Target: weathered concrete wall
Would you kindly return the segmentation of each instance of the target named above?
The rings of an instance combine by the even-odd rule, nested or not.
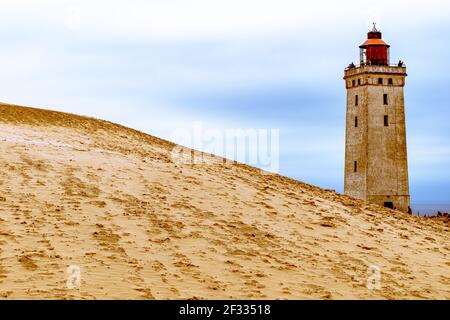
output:
[[[407,212],[409,204],[409,192],[404,105],[404,93],[403,88],[405,83],[406,71],[405,67],[365,66],[346,70],[344,78],[346,82],[347,92],[346,148],[344,193],[383,205],[387,202],[392,202],[397,209]],[[387,106],[384,102],[384,94],[387,94]],[[358,117],[358,126],[355,128],[355,117]],[[354,164],[357,160],[357,172],[354,172]],[[358,94],[358,106],[355,105],[355,98]],[[385,126],[385,116],[387,116],[388,126]],[[382,84],[378,83],[381,77]]]
[[[367,109],[367,86],[356,86],[348,89],[347,94],[346,138],[345,174],[344,192],[357,198],[366,199],[367,195],[367,147],[368,139],[367,130],[368,126]],[[355,127],[355,117],[358,117],[358,127]],[[357,171],[354,170],[354,164],[355,160],[357,164]],[[358,105],[355,104],[356,96],[358,96]]]

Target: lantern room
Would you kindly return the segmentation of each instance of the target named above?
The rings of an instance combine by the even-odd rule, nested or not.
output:
[[[360,47],[360,61],[361,65],[389,65],[390,61],[390,55],[389,50],[390,46],[382,40],[382,33],[376,29],[375,23],[372,31],[368,32],[368,38]]]

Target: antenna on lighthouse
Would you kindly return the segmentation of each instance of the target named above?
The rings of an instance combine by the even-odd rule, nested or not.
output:
[[[373,28],[372,32],[378,32],[377,27],[376,29],[376,24],[377,23],[373,22]]]

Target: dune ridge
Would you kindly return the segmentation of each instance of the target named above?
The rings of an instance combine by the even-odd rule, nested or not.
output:
[[[311,299],[450,299],[449,218],[414,217],[278,175],[262,174],[260,170],[243,164],[219,161],[215,164],[184,164],[173,160],[171,154],[175,144],[111,122],[61,112],[4,104],[0,106],[0,299]],[[71,289],[67,286],[67,266],[80,267],[81,279],[79,288]],[[374,269],[380,271],[379,287],[367,288]]]

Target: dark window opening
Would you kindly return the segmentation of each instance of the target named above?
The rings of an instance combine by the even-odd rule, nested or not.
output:
[[[389,95],[385,94],[383,96],[383,101],[384,105],[388,105],[388,96]]]
[[[355,117],[355,127],[358,127],[358,117]]]
[[[357,172],[357,161],[354,161],[354,172]]]
[[[384,202],[384,207],[392,209],[394,209],[394,205],[393,202]]]
[[[355,106],[358,106],[358,99],[359,101],[358,97],[359,98],[357,94],[355,97]]]
[[[361,85],[361,79],[358,79],[358,85]]]
[[[384,117],[384,126],[389,126],[388,117],[386,114]]]
[[[355,80],[352,81],[352,85],[354,88],[355,84]]]
[[[388,84],[391,85],[393,84],[393,79],[391,78],[388,79]]]
[[[383,82],[383,78],[378,78],[378,84],[381,84],[382,86]]]

